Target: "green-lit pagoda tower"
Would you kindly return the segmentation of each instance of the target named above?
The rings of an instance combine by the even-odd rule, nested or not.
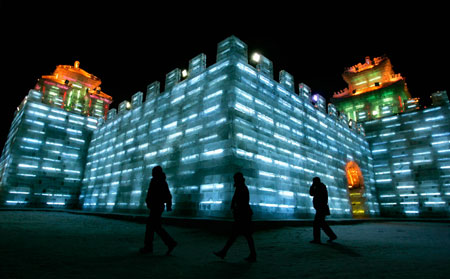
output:
[[[348,118],[357,121],[363,121],[377,118],[405,111],[405,102],[412,97],[407,88],[405,80],[401,75],[394,72],[389,58],[385,57],[377,57],[372,60],[366,56],[364,65],[360,63],[345,70],[342,75],[349,87],[334,94],[331,100],[338,110],[348,116]]]

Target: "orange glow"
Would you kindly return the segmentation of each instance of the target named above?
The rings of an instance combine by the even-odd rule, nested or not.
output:
[[[347,163],[345,168],[348,185],[349,200],[351,205],[353,217],[357,218],[362,217],[366,217],[366,213],[368,210],[366,205],[366,201],[364,183],[362,173],[359,167],[356,162],[352,161]]]
[[[370,59],[370,57],[366,57],[365,59],[365,63],[363,64],[359,63],[356,65],[352,66],[348,68],[347,69],[348,72],[356,73],[364,71],[372,68],[379,65],[385,58],[383,57],[375,57],[372,62]]]
[[[97,77],[81,69],[79,61],[75,61],[74,65],[58,65],[52,75],[45,75],[40,79],[35,87],[37,90],[41,89],[43,103],[52,104],[57,100],[63,103],[58,105],[66,111],[74,111],[84,115],[106,118],[109,106],[113,102],[113,98],[100,90],[101,80]],[[46,94],[46,85],[49,89],[51,94]],[[94,101],[95,107],[91,105]]]
[[[363,187],[364,181],[363,183],[363,178],[362,173],[359,167],[355,162],[352,161],[347,164],[346,169],[346,174],[349,188],[358,188]]]
[[[67,82],[75,82],[80,84],[91,89],[93,89],[101,85],[101,80],[97,77],[79,68],[80,62],[76,61],[73,66],[67,65],[58,65],[52,75],[46,76],[42,76],[42,78],[49,79],[53,81],[61,84],[65,84]]]
[[[342,75],[349,87],[334,93],[333,98],[338,98],[358,95],[377,90],[388,86],[394,83],[404,79],[401,74],[397,74],[393,71],[393,67],[388,57],[377,57],[372,60],[367,56],[364,64],[360,63],[346,69]]]
[[[43,75],[42,78],[43,79],[52,81],[60,85],[65,86],[74,83],[80,84],[83,86],[88,88],[88,92],[90,96],[94,96],[105,101],[109,104],[112,102],[112,97],[100,91],[101,80],[97,77],[79,68],[80,64],[80,61],[75,61],[74,66],[66,65],[58,65],[52,75]]]

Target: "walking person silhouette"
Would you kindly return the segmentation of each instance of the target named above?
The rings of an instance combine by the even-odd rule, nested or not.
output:
[[[327,190],[326,185],[321,182],[319,177],[313,177],[313,183],[310,188],[310,195],[314,197],[313,200],[313,205],[316,211],[316,212],[313,224],[313,235],[314,239],[309,243],[313,243],[320,244],[321,242],[321,228],[326,233],[329,238],[328,243],[338,238],[325,221],[325,217],[330,214],[330,210],[328,204],[328,194]]]
[[[245,180],[243,175],[240,171],[234,174],[234,182],[235,192],[231,204],[231,209],[235,220],[232,227],[232,232],[223,249],[217,252],[213,252],[215,255],[223,259],[224,259],[228,251],[239,235],[242,234],[247,240],[250,251],[250,255],[244,259],[250,262],[256,262],[256,253],[254,241],[252,235],[252,227],[251,220],[253,212],[249,204],[249,192],[247,187],[245,184]]]
[[[166,176],[163,170],[160,166],[157,166],[152,169],[152,177],[147,194],[146,200],[147,208],[151,210],[147,222],[145,236],[144,247],[140,249],[141,254],[153,253],[153,247],[154,233],[157,233],[168,248],[166,255],[170,254],[177,244],[177,242],[162,228],[161,221],[161,216],[164,210],[165,204],[167,212],[172,210],[172,197],[166,181]]]

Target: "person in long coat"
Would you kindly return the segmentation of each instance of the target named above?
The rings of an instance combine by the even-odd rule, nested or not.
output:
[[[228,251],[239,235],[243,235],[246,239],[248,243],[250,254],[245,260],[252,262],[256,262],[256,251],[254,241],[252,235],[253,232],[252,227],[251,219],[252,219],[253,212],[249,204],[249,192],[247,187],[245,184],[245,180],[243,175],[241,172],[237,172],[234,176],[234,182],[235,192],[232,199],[231,205],[231,209],[235,220],[233,224],[232,231],[231,235],[227,241],[223,249],[217,252],[214,252],[215,255],[223,259],[224,259]]]
[[[165,174],[160,166],[157,166],[152,169],[152,177],[147,194],[146,200],[147,208],[151,210],[147,221],[144,244],[146,245],[140,249],[141,253],[153,253],[153,247],[154,233],[158,234],[168,249],[166,254],[169,255],[175,247],[177,243],[167,232],[161,225],[161,216],[165,207],[167,211],[172,211],[172,197],[167,183]]]
[[[310,188],[310,195],[313,196],[313,205],[316,211],[316,212],[313,224],[313,235],[314,239],[309,242],[318,244],[321,243],[321,228],[329,238],[328,242],[330,242],[338,238],[336,235],[331,229],[325,220],[326,216],[330,215],[330,210],[328,204],[328,194],[327,190],[326,185],[321,182],[319,177],[313,177],[313,183]]]

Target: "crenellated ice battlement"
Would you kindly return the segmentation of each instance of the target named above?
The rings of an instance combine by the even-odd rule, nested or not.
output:
[[[319,94],[312,94],[311,88],[303,83],[298,84],[298,91],[295,90],[294,78],[291,74],[284,70],[280,70],[278,81],[274,80],[273,75],[273,62],[261,54],[256,53],[252,56],[251,61],[255,66],[248,62],[248,48],[246,44],[233,35],[218,44],[217,53],[217,59],[216,63],[208,67],[206,65],[206,55],[202,53],[190,60],[188,70],[182,70],[177,68],[167,73],[165,82],[164,91],[161,91],[160,83],[156,81],[147,86],[146,99],[152,99],[152,95],[166,94],[166,93],[188,85],[193,81],[199,80],[199,76],[205,75],[209,72],[213,72],[225,64],[219,62],[227,60],[239,61],[239,63],[233,63],[234,66],[240,67],[246,71],[259,76],[260,82],[269,86],[279,88],[278,92],[287,93],[298,96],[307,103],[311,104],[314,108],[318,110],[346,126],[351,130],[364,135],[361,125],[353,123],[351,126],[346,116],[338,111],[332,103],[327,104],[325,98]],[[118,110],[112,108],[108,115],[108,119],[111,120],[116,117],[116,113],[120,115],[125,112],[141,105],[144,101],[142,92],[138,92],[132,96],[132,101],[123,101],[119,103]]]
[[[120,102],[118,111],[111,109],[106,122],[95,131],[90,142],[83,182],[81,201],[85,210],[126,211],[145,210],[145,193],[152,167],[159,165],[163,167],[175,199],[173,215],[185,215],[227,217],[232,193],[232,178],[235,171],[244,172],[252,198],[251,203],[257,217],[289,218],[312,215],[312,205],[307,189],[313,176],[320,176],[324,182],[330,185],[331,209],[337,216],[350,216],[352,211],[345,180],[347,163],[352,162],[360,167],[360,171],[366,179],[365,205],[356,210],[360,213],[370,215],[376,214],[378,209],[374,196],[372,164],[369,146],[363,135],[364,131],[344,115],[339,115],[333,104],[327,104],[322,96],[312,93],[307,85],[300,83],[295,93],[294,77],[285,71],[280,71],[279,82],[273,79],[273,66],[271,61],[262,55],[254,56],[249,64],[246,44],[233,36],[219,43],[216,63],[207,68],[205,55],[201,54],[191,59],[188,70],[175,69],[167,74],[163,92],[157,80],[148,86],[144,102],[142,91],[133,95],[131,101]]]

